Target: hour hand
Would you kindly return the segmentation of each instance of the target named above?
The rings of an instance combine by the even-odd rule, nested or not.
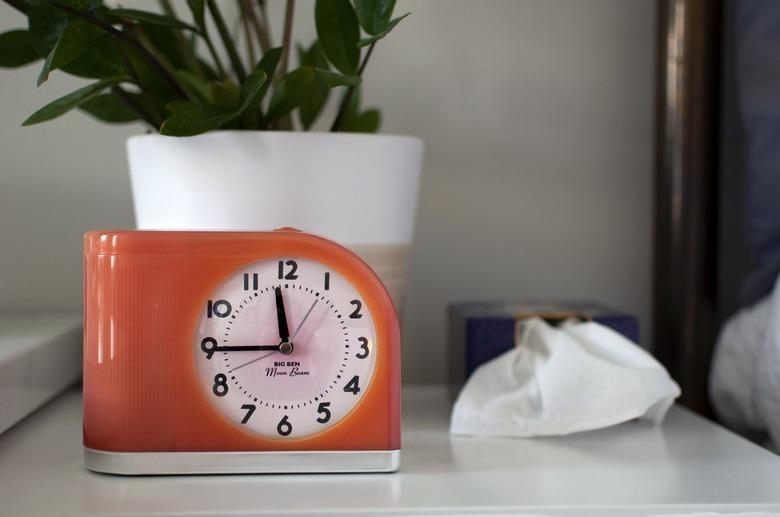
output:
[[[279,335],[280,339],[280,343],[285,343],[289,342],[289,332],[286,315],[281,289],[281,287],[275,287],[275,298]]]

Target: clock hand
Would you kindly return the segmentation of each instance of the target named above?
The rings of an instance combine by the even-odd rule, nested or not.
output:
[[[274,289],[275,293],[275,299],[278,327],[280,340],[280,345],[283,343],[289,343],[290,341],[286,315],[281,289],[281,287],[277,287]]]
[[[281,349],[285,344],[289,345],[290,353],[292,346],[291,341],[293,340],[309,317],[319,300],[316,298],[310,307],[290,338],[286,341],[283,340],[280,345],[272,346],[266,346],[262,345],[258,347],[254,346],[244,347],[245,346],[227,347],[221,347],[224,348],[232,348],[244,350],[246,349],[255,350],[273,350],[273,351],[239,365],[230,370],[231,373],[239,369],[254,363],[272,355]],[[277,310],[280,305],[279,302],[281,298],[280,288],[275,288],[277,303]],[[284,308],[283,303],[281,303],[282,313],[284,313]],[[284,326],[286,331],[286,316],[284,319]],[[286,353],[286,350],[281,352]]]
[[[319,299],[315,299],[315,300],[310,307],[304,317],[295,330],[291,338],[290,337],[290,341],[294,340],[300,330],[312,312],[317,303],[318,303]]]
[[[230,370],[231,373],[243,367],[261,360],[272,355],[276,353],[277,352],[271,352],[242,364]]]
[[[236,346],[230,345],[232,346],[218,346],[214,348],[214,352],[230,352],[253,351],[278,351],[280,346],[281,345],[240,345]]]

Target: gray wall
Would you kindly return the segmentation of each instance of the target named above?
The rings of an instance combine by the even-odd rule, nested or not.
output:
[[[399,2],[399,12],[414,11],[376,50],[366,76],[366,101],[384,107],[384,131],[422,136],[427,146],[405,324],[405,379],[415,381],[442,381],[445,377],[445,306],[450,301],[516,298],[594,298],[640,315],[645,345],[649,345],[652,167],[655,3],[648,0],[529,1],[419,0]],[[0,71],[0,310],[79,309],[81,278],[80,236],[86,229],[130,227],[133,223],[123,139],[142,130],[138,127],[105,127],[78,113],[29,129],[17,124],[49,99],[73,89],[79,82],[56,73],[41,89],[34,88],[37,66],[19,71]],[[312,34],[310,3],[300,2],[298,33],[307,42]],[[20,25],[24,21],[6,6],[0,6],[0,31]]]

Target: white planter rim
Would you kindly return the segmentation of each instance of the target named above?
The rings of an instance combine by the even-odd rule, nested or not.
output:
[[[215,130],[197,135],[182,137],[164,135],[153,133],[130,136],[127,141],[142,140],[157,140],[208,139],[216,139],[235,136],[248,137],[254,136],[275,138],[280,137],[341,140],[352,139],[383,140],[402,140],[422,146],[424,141],[417,136],[379,133],[337,132],[315,131],[287,131],[265,130]]]

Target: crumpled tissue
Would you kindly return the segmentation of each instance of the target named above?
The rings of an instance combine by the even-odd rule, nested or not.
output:
[[[473,373],[460,393],[453,408],[450,426],[450,434],[490,437],[526,437],[562,435],[602,428],[639,418],[659,424],[674,401],[680,394],[680,389],[662,365],[644,350],[620,334],[598,323],[568,321],[555,328],[539,318],[518,321],[517,334],[518,346],[480,367]]]

